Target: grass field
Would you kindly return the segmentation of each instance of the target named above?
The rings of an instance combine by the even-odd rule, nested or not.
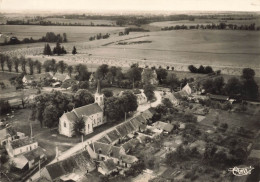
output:
[[[1,34],[5,35],[9,37],[14,36],[21,40],[24,38],[28,38],[32,37],[34,39],[38,39],[45,35],[48,32],[53,32],[56,34],[61,34],[66,33],[69,41],[76,42],[74,41],[80,42],[84,41],[88,41],[90,36],[96,35],[98,33],[108,33],[112,34],[114,32],[118,32],[124,28],[120,27],[95,27],[73,26],[49,26],[27,25],[0,25]],[[2,42],[5,40],[2,38],[0,38],[0,42]]]

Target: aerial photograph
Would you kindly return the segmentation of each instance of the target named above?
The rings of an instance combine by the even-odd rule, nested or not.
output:
[[[0,182],[231,182],[260,182],[260,0],[0,0]]]

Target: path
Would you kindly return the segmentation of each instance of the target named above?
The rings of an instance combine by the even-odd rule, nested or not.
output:
[[[108,129],[88,139],[83,142],[77,144],[73,147],[66,151],[62,153],[61,154],[58,158],[58,161],[56,157],[52,162],[48,163],[50,164],[55,163],[55,162],[63,160],[69,157],[77,152],[81,150],[87,145],[98,140],[99,139],[107,133],[111,131],[117,127],[118,126],[124,123],[125,122],[123,122]],[[149,108],[151,107],[149,106],[155,107],[161,103],[161,91],[155,91],[155,93],[156,101],[152,103],[142,105],[138,107],[136,115],[145,110]],[[40,177],[40,173],[38,172],[31,177],[31,178],[33,181],[39,178]],[[128,120],[131,119],[130,117]]]

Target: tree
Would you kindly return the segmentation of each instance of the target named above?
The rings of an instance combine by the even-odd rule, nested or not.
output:
[[[42,63],[37,60],[36,59],[35,64],[37,71],[38,74],[41,73]]]
[[[142,81],[144,84],[148,84],[152,81],[151,80],[154,76],[154,70],[150,69],[145,69],[142,73]],[[160,67],[159,69],[161,69]]]
[[[193,65],[189,65],[188,68],[190,71],[190,72],[195,73],[199,72],[198,71],[198,69]]]
[[[206,74],[213,73],[213,70],[211,66],[206,66],[204,71]]]
[[[19,68],[20,60],[16,57],[14,57],[13,60],[15,69],[17,73],[19,72]]]
[[[124,107],[124,111],[128,113],[129,112],[137,111],[136,110],[138,106],[137,99],[137,98],[133,93],[129,91],[124,91],[121,97],[122,98],[120,98],[123,104],[121,107]]]
[[[0,100],[0,115],[3,115],[9,113],[11,111],[11,107],[8,101],[2,100]]]
[[[67,38],[67,34],[65,33],[63,33],[63,42],[67,42],[68,41]]]
[[[87,81],[80,81],[78,84],[78,88],[81,89],[88,89],[89,87],[89,82]]]
[[[7,57],[3,54],[0,54],[0,60],[2,71],[4,71],[4,64],[6,60],[5,58]]]
[[[45,44],[43,54],[46,55],[52,55],[52,52],[50,47],[49,44]]]
[[[65,63],[63,62],[65,61],[59,61],[57,67],[58,65],[58,68],[62,74],[63,74],[66,69],[68,65]]]
[[[46,105],[48,106],[44,109],[43,116],[43,122],[45,125],[46,126],[49,128],[56,126],[57,126],[57,120],[59,117],[58,110],[59,109],[54,106],[55,105],[49,104],[51,105]]]
[[[225,86],[225,93],[230,96],[232,97],[236,96],[240,96],[242,92],[242,83],[235,77],[231,77],[228,81],[226,85]]]
[[[128,70],[126,74],[129,79],[130,80],[131,80],[133,84],[133,89],[134,87],[135,80],[136,81],[140,81],[141,79],[141,69],[140,69],[138,64],[134,64],[130,66],[132,67],[129,69]]]
[[[45,72],[50,72],[51,71],[55,73],[57,72],[57,67],[58,67],[56,63],[56,60],[54,59],[50,60],[46,60],[43,65],[43,66],[45,70]]]
[[[212,79],[208,79],[204,81],[202,85],[205,90],[206,93],[212,93],[214,88],[213,86],[214,84]]]
[[[164,69],[161,68],[156,70],[157,78],[158,79],[160,84],[162,84],[162,82],[165,78],[166,79],[168,72]]]
[[[163,104],[168,108],[173,108],[173,104],[172,103],[168,98],[164,98],[162,101]]]
[[[25,58],[26,57],[21,56],[23,57],[20,57],[20,60],[23,74],[24,73],[26,73],[26,66],[27,62]]]
[[[154,93],[155,87],[154,86],[150,84],[146,84],[144,87],[144,92],[148,100],[149,101],[153,99],[154,97]]]
[[[246,80],[249,80],[254,79],[255,73],[255,71],[253,69],[249,68],[244,68],[242,72],[242,78]]]
[[[171,90],[171,92],[176,88],[177,88],[179,84],[179,80],[178,79],[174,73],[171,73],[167,75],[166,81],[169,86]]]
[[[224,80],[225,79],[221,76],[216,78],[215,78],[213,82],[213,93],[218,94],[222,94],[224,85],[225,85]]]
[[[32,75],[34,71],[34,65],[35,65],[34,61],[30,58],[29,57],[28,62],[30,73],[30,75]]]
[[[73,46],[72,54],[74,55],[77,54],[77,51],[75,46]]]
[[[108,65],[106,64],[101,64],[103,65],[99,66],[95,73],[95,75],[96,79],[104,79],[109,70],[108,67]]]
[[[109,89],[103,89],[102,92],[103,93],[105,97],[112,97],[113,95],[113,91]]]
[[[67,67],[68,75],[71,77],[73,70],[73,66],[69,66]]]
[[[120,121],[124,116],[125,112],[123,103],[121,98],[116,97],[109,97],[105,99],[104,109],[105,113],[109,121]]]
[[[81,135],[82,133],[83,131],[84,133],[85,126],[85,122],[83,117],[82,117],[78,119],[73,123],[73,133],[74,131],[76,135]]]
[[[53,54],[57,54],[59,56],[61,53],[62,55],[62,48],[59,42],[57,42],[56,45],[56,47],[54,47],[53,52]]]
[[[203,73],[201,74],[205,73],[205,69],[204,66],[200,65],[200,67],[198,69],[198,73]]]
[[[75,70],[77,73],[76,78],[75,76],[76,80],[81,81],[89,80],[90,73],[89,73],[86,65],[79,64],[75,66]]]
[[[6,61],[9,72],[13,71],[12,70],[13,62],[8,55],[7,57],[6,55]]]
[[[90,92],[84,89],[79,89],[74,95],[74,99],[75,107],[79,107],[93,103],[94,103],[94,98]]]

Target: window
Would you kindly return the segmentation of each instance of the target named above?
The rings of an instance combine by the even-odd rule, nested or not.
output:
[[[66,122],[64,122],[64,126],[66,129]]]

